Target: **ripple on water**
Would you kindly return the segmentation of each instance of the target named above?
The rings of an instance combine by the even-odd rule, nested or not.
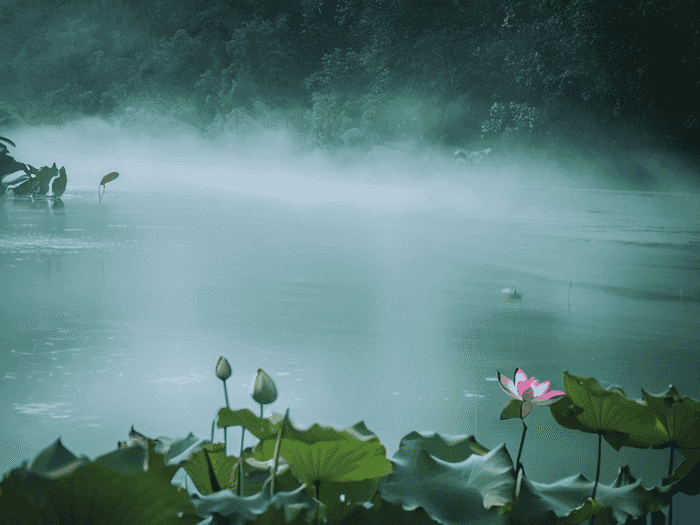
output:
[[[88,251],[93,252],[111,252],[137,246],[138,241],[121,241],[98,240],[87,237],[74,238],[70,237],[63,237],[47,234],[33,234],[29,235],[0,235],[0,254],[28,254],[61,253],[71,252],[75,253]]]

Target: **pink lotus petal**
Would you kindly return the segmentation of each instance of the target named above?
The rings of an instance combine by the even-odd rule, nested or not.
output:
[[[531,401],[535,406],[547,406],[552,404],[558,400],[565,395],[565,392],[559,391],[551,391],[536,398]]]
[[[514,373],[514,378],[516,386],[517,386],[520,382],[528,380],[527,375],[521,368],[517,368],[515,374]]]
[[[504,392],[512,397],[517,398],[515,399],[520,399],[516,388],[514,383],[507,377],[503,373],[498,372],[499,383]]]
[[[531,385],[535,378],[531,378],[529,379],[521,382],[517,382],[516,385],[519,397],[522,399],[523,394],[526,390],[530,389]]]
[[[537,381],[534,381],[532,385],[533,395],[534,393],[533,397],[537,398],[544,394],[549,389],[550,383],[549,381],[546,381],[540,384],[537,384]]]

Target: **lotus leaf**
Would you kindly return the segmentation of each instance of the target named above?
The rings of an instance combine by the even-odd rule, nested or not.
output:
[[[634,519],[653,511],[657,511],[668,502],[665,497],[659,497],[658,491],[646,489],[631,475],[628,466],[619,469],[617,478],[608,486],[598,485],[596,500],[591,500],[590,495],[594,482],[580,474],[563,479],[551,484],[537,483],[524,478],[517,504],[511,517],[516,521],[521,520],[525,523],[537,523],[557,525],[574,525],[587,520],[596,513],[596,525],[603,525],[610,523],[626,523],[629,518]],[[604,512],[607,507],[611,510],[608,521]]]
[[[483,448],[474,441],[475,445],[461,445],[464,459],[459,462],[453,448],[435,446],[441,441],[459,443],[459,438],[443,438],[431,433],[413,432],[402,439],[399,449],[392,459],[394,472],[380,482],[379,489],[382,499],[390,503],[399,505],[407,511],[421,506],[433,520],[446,525],[459,524],[504,524],[508,521],[506,514],[512,505],[515,488],[515,477],[512,460],[503,444],[482,455]],[[450,461],[443,459],[441,455],[447,457]]]
[[[570,375],[565,371],[563,375],[566,395],[550,407],[551,412],[557,423],[566,428],[600,434],[618,452],[622,446],[646,448],[663,443],[664,433],[662,425],[646,406],[626,398],[621,388],[603,389],[595,379]]]
[[[34,523],[57,525],[65,523],[142,524],[180,524],[195,525],[198,521],[194,508],[185,492],[170,485],[171,474],[166,474],[163,469],[178,468],[165,466],[161,456],[154,453],[150,456],[150,468],[144,472],[145,447],[135,446],[118,450],[72,469],[53,479],[41,488],[41,494],[37,494],[31,475],[39,478],[39,474],[24,469],[16,469],[0,483],[0,503],[3,525]],[[57,442],[38,455],[32,466],[37,466],[43,472],[56,472],[45,468],[53,465],[68,465],[73,463],[68,452]],[[150,441],[151,451],[156,443]]]
[[[316,505],[304,486],[300,486],[296,490],[288,492],[276,492],[274,496],[270,496],[269,482],[263,486],[263,490],[253,496],[243,497],[236,496],[232,491],[228,489],[206,496],[196,498],[191,501],[200,516],[207,517],[215,514],[227,519],[227,523],[234,525],[239,525],[258,520],[262,516],[269,512],[268,517],[262,519],[260,523],[305,523],[299,519],[306,516]],[[284,521],[272,521],[282,515],[281,509],[284,513]]]
[[[642,391],[646,405],[661,423],[665,437],[665,442],[653,448],[665,448],[671,446],[677,448],[685,457],[700,460],[700,402],[687,396],[681,397],[675,388],[671,385],[665,393],[655,395]]]

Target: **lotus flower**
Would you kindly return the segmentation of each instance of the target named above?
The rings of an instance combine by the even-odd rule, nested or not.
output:
[[[226,384],[226,380],[231,377],[231,368],[226,358],[221,355],[216,364],[215,372],[216,376],[223,382],[225,397],[226,407],[230,408],[229,404],[228,395]],[[228,450],[227,449],[227,430],[228,429],[224,428],[224,451]],[[213,441],[213,428],[212,430],[212,443]]]
[[[263,369],[259,368],[256,375],[251,382],[250,387],[250,394],[256,402],[262,405],[274,402],[278,397],[276,386],[272,379]]]
[[[215,371],[216,375],[220,380],[225,381],[231,376],[231,370],[230,365],[227,360],[227,359],[222,356],[221,355],[217,362]]]
[[[527,428],[524,419],[530,412],[533,405],[538,406],[546,406],[554,403],[566,394],[561,391],[548,391],[551,382],[547,381],[540,384],[533,377],[529,379],[522,369],[517,368],[514,375],[514,382],[498,371],[499,384],[504,391],[516,401],[511,401],[501,414],[501,419],[520,417],[523,424],[523,430],[517,457],[515,474],[516,480],[516,499],[519,495],[521,484],[518,474],[524,470],[520,461]]]
[[[550,386],[550,382],[546,381],[540,384],[532,377],[529,379],[523,370],[519,368],[515,371],[513,382],[503,374],[498,371],[498,377],[501,388],[509,395],[514,398],[523,402],[520,418],[524,418],[530,413],[532,406],[548,406],[559,400],[566,392],[556,390],[548,391]]]

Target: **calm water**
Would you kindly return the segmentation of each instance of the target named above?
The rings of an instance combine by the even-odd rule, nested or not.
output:
[[[381,204],[303,202],[230,194],[166,195],[110,190],[100,205],[93,189],[66,193],[61,209],[41,200],[0,198],[0,422],[0,473],[35,455],[59,436],[71,451],[93,457],[112,450],[132,426],[148,436],[209,435],[212,418],[224,403],[222,383],[213,375],[218,355],[227,356],[234,373],[228,384],[231,406],[259,410],[248,394],[248,384],[260,366],[275,379],[280,396],[265,412],[291,410],[292,421],[302,427],[318,422],[343,428],[364,419],[393,455],[402,436],[414,430],[432,430],[445,434],[473,434],[489,448],[505,441],[512,456],[516,455],[522,426],[519,421],[499,421],[499,412],[508,399],[495,382],[496,369],[511,375],[517,365],[560,390],[563,370],[623,386],[629,395],[641,397],[640,387],[658,394],[672,382],[682,394],[700,399],[700,196],[521,188],[517,203],[505,199],[485,212],[477,202],[447,191],[427,199]],[[597,437],[558,428],[547,409],[535,409],[530,416],[523,462],[531,478],[545,483],[579,472],[594,478]],[[601,481],[608,484],[625,463],[647,485],[658,482],[667,465],[668,451],[615,451],[604,443]],[[500,289],[514,286],[523,294],[520,305],[504,304]],[[231,452],[238,451],[239,431],[229,433]]]

